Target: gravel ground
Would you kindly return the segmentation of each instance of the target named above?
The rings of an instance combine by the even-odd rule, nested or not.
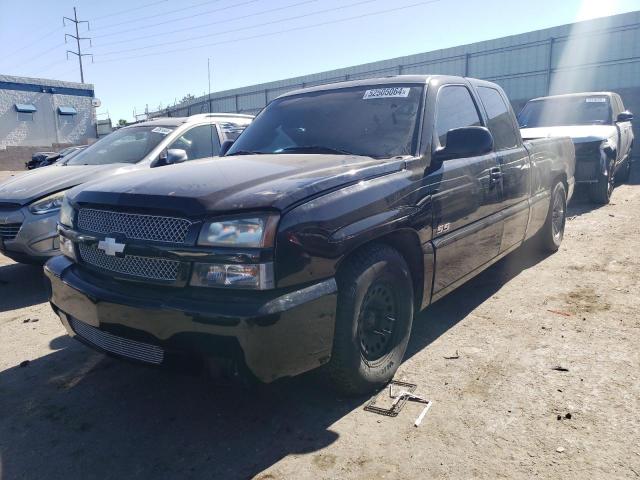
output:
[[[202,373],[151,369],[109,359],[68,338],[46,303],[39,268],[19,265],[0,257],[0,479],[135,478],[256,478],[260,479],[485,478],[588,478],[627,479],[640,477],[640,210],[640,171],[630,184],[617,187],[611,204],[597,209],[579,200],[570,206],[565,240],[559,253],[545,258],[528,247],[514,253],[417,317],[407,356],[396,378],[418,384],[417,392],[431,399],[434,404],[419,429],[412,425],[422,406],[409,402],[396,419],[363,411],[367,399],[341,399],[320,386],[312,374],[249,392],[208,380]]]

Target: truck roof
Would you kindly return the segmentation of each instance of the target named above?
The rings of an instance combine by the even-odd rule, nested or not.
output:
[[[566,94],[547,96],[543,97],[539,97],[529,100],[530,102],[543,100],[565,98],[577,97],[596,96],[606,96],[611,97],[613,94],[613,92],[604,92],[583,92]]]

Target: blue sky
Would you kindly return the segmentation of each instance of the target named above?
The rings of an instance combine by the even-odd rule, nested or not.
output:
[[[207,57],[212,59],[212,90],[217,91],[494,38],[611,14],[640,10],[640,0],[426,0],[112,0],[108,1],[68,0],[0,0],[0,74],[29,76],[79,81],[78,63],[75,55],[66,60],[66,49],[75,49],[75,43],[64,44],[64,33],[75,33],[72,24],[62,27],[62,15],[73,16],[73,7],[77,6],[79,19],[90,20],[90,31],[83,23],[80,36],[92,37],[92,47],[84,41],[84,52],[95,56],[85,58],[85,81],[95,84],[96,95],[104,105],[97,111],[103,115],[108,111],[114,123],[120,118],[132,119],[134,106],[140,113],[148,103],[150,111],[179,99],[188,93],[201,96],[207,89]]]

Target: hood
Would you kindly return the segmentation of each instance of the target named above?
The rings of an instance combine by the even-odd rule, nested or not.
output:
[[[574,143],[580,143],[601,140],[605,140],[616,135],[617,131],[615,126],[609,125],[578,125],[576,126],[559,126],[549,127],[527,128],[521,129],[521,135],[523,139],[527,140],[539,138],[556,137],[570,137]]]
[[[233,156],[200,160],[111,177],[85,185],[71,192],[71,200],[77,204],[125,206],[150,210],[157,208],[195,217],[212,213],[260,209],[272,209],[283,210],[301,200],[338,187],[365,179],[402,170],[405,163],[403,159],[377,160],[369,157],[309,154],[305,155],[281,154],[277,155],[259,155]]]
[[[91,165],[63,166],[55,165],[31,170],[14,176],[0,184],[0,202],[14,203],[24,205],[43,197],[78,185],[104,175],[131,169],[134,166],[121,164],[112,164],[108,165]]]

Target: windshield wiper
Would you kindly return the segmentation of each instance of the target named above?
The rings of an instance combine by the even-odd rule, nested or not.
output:
[[[261,155],[265,154],[264,152],[256,151],[249,151],[241,150],[236,152],[235,152],[225,155],[226,156],[230,156],[249,155]]]
[[[356,154],[348,151],[336,148],[318,145],[309,145],[305,146],[297,146],[287,147],[282,149],[277,153],[290,152],[308,152],[315,153],[319,152],[324,153],[344,155],[356,155],[361,156],[360,154]]]

